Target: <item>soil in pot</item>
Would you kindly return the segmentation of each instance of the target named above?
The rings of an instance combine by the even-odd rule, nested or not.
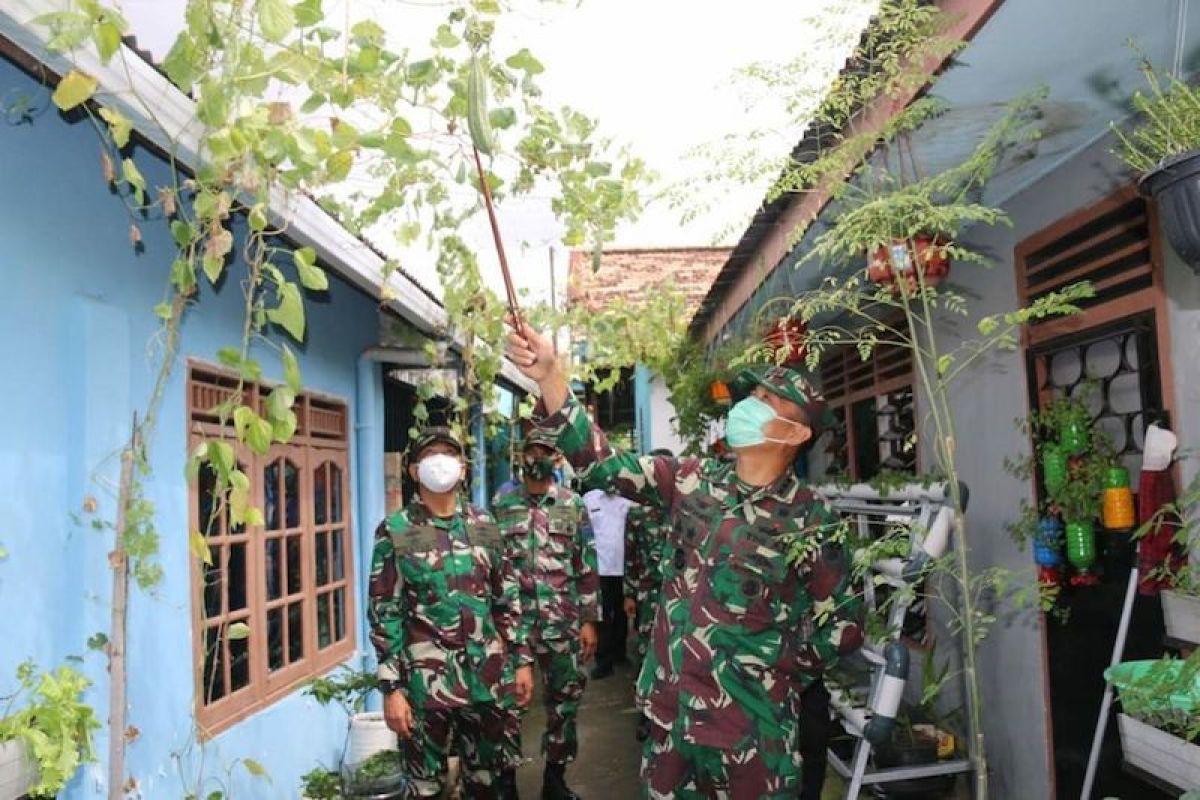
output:
[[[899,730],[891,741],[874,749],[873,756],[875,767],[881,769],[926,765],[936,763],[938,746],[935,738],[916,733],[909,735]],[[940,775],[930,777],[891,782],[877,787],[877,796],[885,798],[909,798],[927,800],[946,797],[953,789],[956,779],[955,775]]]

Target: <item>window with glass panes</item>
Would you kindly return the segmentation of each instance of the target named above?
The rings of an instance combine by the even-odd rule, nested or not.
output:
[[[195,563],[194,639],[198,719],[207,732],[217,731],[277,699],[302,682],[344,661],[354,651],[351,530],[349,509],[348,412],[345,403],[305,393],[296,399],[297,433],[288,444],[274,444],[264,456],[234,445],[239,467],[250,477],[251,502],[262,511],[262,525],[232,527],[212,471],[203,467],[190,493],[189,530],[204,538],[208,557]],[[188,381],[190,447],[213,437],[233,440],[231,425],[223,425],[216,410],[235,392],[236,379],[220,371],[193,364]],[[247,385],[245,402],[261,406],[270,391],[269,386]]]

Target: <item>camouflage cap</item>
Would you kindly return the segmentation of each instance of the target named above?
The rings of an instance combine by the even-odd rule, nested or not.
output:
[[[771,365],[763,365],[743,370],[738,376],[737,381],[739,388],[748,393],[754,386],[760,386],[779,397],[793,402],[806,411],[814,440],[832,421],[832,415],[823,397],[809,382],[800,371],[783,366]]]
[[[536,428],[533,428],[528,434],[522,443],[522,451],[526,450],[533,446],[538,445],[545,447],[557,453],[559,449],[557,442],[557,436],[547,431]]]
[[[447,426],[430,426],[421,430],[419,434],[410,444],[408,451],[409,458],[414,459],[426,448],[438,442],[444,442],[452,445],[457,449],[460,455],[465,455],[465,449],[461,439]]]

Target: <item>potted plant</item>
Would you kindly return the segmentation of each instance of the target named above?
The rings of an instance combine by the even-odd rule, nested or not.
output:
[[[310,681],[304,691],[324,706],[335,702],[346,712],[348,721],[347,741],[343,751],[342,762],[351,766],[364,762],[377,752],[394,751],[398,745],[397,735],[386,726],[382,713],[365,711],[366,698],[376,689],[377,680],[375,675],[343,666],[331,675]]]
[[[341,775],[335,771],[322,768],[315,768],[302,776],[302,800],[340,800],[342,793]]]
[[[371,800],[398,800],[408,796],[408,781],[404,768],[402,756],[396,749],[379,751],[357,765],[343,767],[343,779],[346,798],[371,798]]]
[[[1154,529],[1164,516],[1174,517],[1179,523],[1173,538],[1182,556],[1178,566],[1167,563],[1146,577],[1154,580],[1160,579],[1169,587],[1160,593],[1167,636],[1172,639],[1200,646],[1200,564],[1188,560],[1188,550],[1200,523],[1197,513],[1200,508],[1200,473],[1175,502],[1161,509],[1134,534],[1137,538]]]
[[[1200,695],[1200,650],[1196,650],[1187,660],[1165,659],[1125,662],[1109,668],[1104,675],[1117,689],[1122,708],[1118,718],[1124,758],[1129,763],[1182,789],[1200,788]]]
[[[92,708],[82,702],[82,696],[91,683],[73,668],[63,666],[52,672],[38,673],[35,665],[27,660],[17,668],[18,689],[6,698],[7,704],[0,722],[0,797],[19,797],[25,794],[55,796],[82,765],[94,760],[93,734],[100,726]],[[20,710],[13,711],[19,703],[23,704]]]
[[[891,286],[894,293],[900,290],[899,278],[903,280],[910,293],[918,287],[916,272],[920,273],[921,284],[932,287],[937,286],[950,272],[950,260],[947,253],[947,244],[944,238],[931,235],[919,234],[909,239],[894,240],[890,245],[880,245],[869,255],[867,275],[873,283]]]
[[[1200,132],[1200,90],[1175,77],[1161,77],[1148,62],[1142,65],[1149,87],[1149,92],[1137,91],[1132,98],[1132,104],[1141,121],[1127,133],[1113,125],[1119,144],[1115,154],[1140,174],[1139,189],[1156,202],[1164,233],[1179,256],[1200,274]]]

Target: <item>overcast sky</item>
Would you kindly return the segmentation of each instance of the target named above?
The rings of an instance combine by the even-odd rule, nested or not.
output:
[[[736,69],[756,61],[788,61],[802,56],[812,60],[811,80],[822,85],[832,79],[876,3],[872,0],[594,0],[549,4],[518,0],[515,12],[505,16],[496,36],[501,53],[527,46],[548,68],[540,79],[548,105],[569,104],[600,120],[602,133],[629,144],[661,177],[661,187],[704,173],[705,163],[687,155],[695,146],[769,127],[777,133],[761,144],[770,156],[783,156],[801,136],[802,126],[787,120],[777,102],[746,103],[745,91],[730,79]],[[653,201],[639,221],[621,228],[615,246],[630,247],[703,245],[736,242],[740,222],[753,214],[767,188],[760,184],[723,191],[717,210],[683,226],[680,211]],[[559,291],[565,278],[566,254],[545,197],[505,202],[498,211],[517,282],[542,297],[549,283],[549,249],[555,246]],[[426,0],[348,0],[351,17],[374,19],[388,28],[394,45],[425,43],[450,6]],[[181,26],[185,0],[124,0],[123,5],[141,44],[161,60]],[[500,282],[484,220],[467,237],[478,247],[495,286]],[[403,265],[432,288],[437,282],[431,259],[410,252]],[[831,47],[812,27],[813,18],[842,33]],[[328,19],[342,19],[343,0],[325,0]],[[722,242],[713,241],[723,231],[729,231]]]

